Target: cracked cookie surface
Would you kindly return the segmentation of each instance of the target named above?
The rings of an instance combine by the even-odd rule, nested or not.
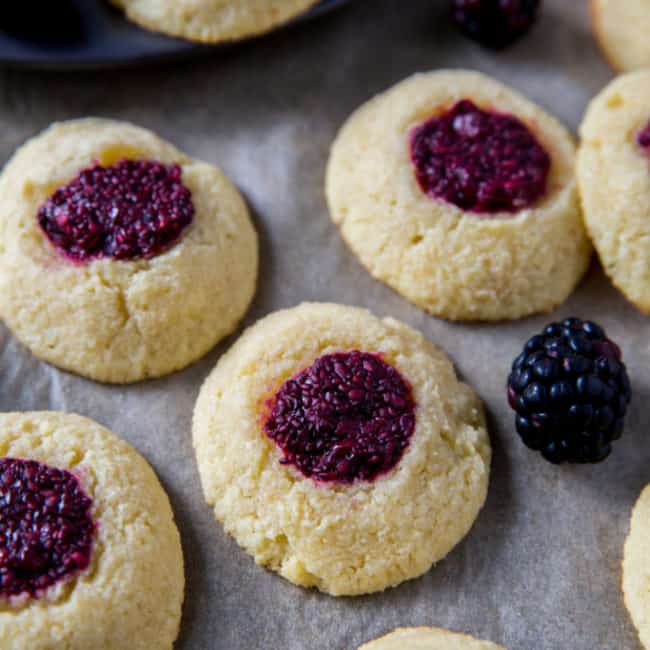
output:
[[[334,595],[353,595],[379,591],[424,574],[466,535],[482,506],[486,495],[491,451],[480,401],[472,389],[458,380],[449,359],[415,330],[391,318],[381,319],[362,309],[332,304],[307,304],[271,314],[249,328],[222,358],[203,385],[193,413],[193,438],[204,494],[218,521],[258,563],[271,569],[297,585],[316,588]],[[296,392],[282,389],[287,380],[316,385],[303,374],[309,367],[323,381],[324,391],[303,396],[304,418],[315,426],[301,452],[317,455],[356,446],[360,437],[366,448],[369,417],[362,392],[391,385],[376,368],[376,359],[396,370],[412,393],[416,425],[402,455],[390,468],[368,480],[347,471],[307,477],[264,430],[274,396],[283,395],[287,404]],[[390,410],[398,392],[393,388],[384,393],[387,405],[376,440],[404,415],[404,398],[394,413]],[[360,378],[350,382],[348,368],[337,367],[349,352],[361,361],[377,381]],[[367,462],[351,452],[336,462]],[[316,363],[318,359],[328,361],[339,379]],[[385,445],[394,444],[394,438],[386,435]],[[316,430],[323,432],[323,440],[316,439]]]
[[[557,120],[513,90],[481,74],[457,69],[414,75],[366,103],[349,118],[333,143],[324,187],[332,219],[339,226],[343,238],[370,273],[428,312],[452,320],[497,320],[518,318],[557,307],[573,290],[585,271],[592,251],[581,219],[574,172],[575,146],[569,133]],[[506,157],[513,148],[507,137],[518,139],[519,147],[537,142],[542,161],[531,168],[543,181],[534,182],[531,202],[506,200],[526,165],[517,160],[490,160],[494,156]],[[438,196],[453,198],[453,192],[465,192],[454,202],[437,198],[423,190],[421,181],[433,178]],[[477,204],[512,208],[479,213],[458,206]],[[491,120],[499,123],[499,138],[486,138]],[[415,148],[420,130],[425,132],[425,154]],[[455,109],[471,103],[473,109],[452,119]],[[428,125],[447,120],[449,129],[427,129]],[[489,178],[501,163],[500,178]],[[493,196],[480,198],[481,191]],[[509,124],[510,136],[502,127]]]
[[[0,457],[36,463],[66,472],[70,480],[74,479],[88,498],[94,524],[94,537],[89,565],[69,579],[49,586],[44,593],[34,594],[25,593],[11,598],[0,598],[0,646],[5,650],[124,650],[171,650],[179,629],[184,587],[183,560],[179,537],[168,498],[148,463],[126,442],[94,421],[77,415],[51,412],[0,414]],[[19,496],[20,488],[14,487],[15,494]]]
[[[7,164],[0,179],[0,314],[12,331],[36,356],[63,368],[102,382],[125,383],[168,374],[198,359],[236,327],[253,297],[257,273],[257,237],[241,195],[218,168],[192,159],[147,130],[122,122],[100,119],[84,119],[55,124],[22,146]],[[67,258],[49,240],[38,223],[38,211],[58,188],[66,185],[95,163],[109,168],[125,160],[154,160],[165,165],[179,165],[183,184],[191,193],[194,215],[181,237],[165,250],[148,258],[126,259],[100,258],[81,264]]]
[[[286,22],[317,4],[320,0],[110,0],[114,5],[124,10],[127,18],[149,29],[200,42],[211,43],[234,40],[267,32],[273,28]]]

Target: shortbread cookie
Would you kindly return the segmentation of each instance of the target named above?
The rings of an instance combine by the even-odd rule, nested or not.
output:
[[[110,0],[113,4],[124,10],[127,18],[149,29],[186,39],[208,43],[236,40],[245,37],[263,33],[290,20],[317,4],[320,0]]]
[[[596,38],[605,56],[612,66],[621,71],[628,71],[650,66],[650,42],[647,35],[650,30],[650,4],[645,0],[590,0],[592,20]]]
[[[193,437],[204,493],[218,520],[255,559],[299,586],[314,587],[334,595],[354,595],[382,590],[423,574],[464,538],[484,503],[489,477],[490,448],[480,401],[469,387],[459,382],[447,357],[410,327],[390,318],[382,320],[361,309],[330,304],[306,304],[268,316],[249,329],[222,358],[203,385],[194,412]]]
[[[0,176],[0,314],[15,334],[35,355],[60,367],[100,381],[122,383],[164,375],[194,362],[235,328],[253,297],[257,272],[257,238],[241,195],[216,167],[189,158],[150,132],[123,122],[87,118],[54,125],[19,149]]]
[[[629,534],[625,542],[623,564],[623,577],[622,584],[626,606],[638,631],[641,642],[646,649],[650,649],[650,556],[648,552],[648,541],[650,537],[650,486],[646,486],[633,509]]]
[[[466,635],[451,632],[438,628],[418,627],[420,628],[400,628],[385,636],[360,646],[358,650],[504,650],[503,647],[490,642],[478,640]]]
[[[608,85],[591,103],[581,126],[582,141],[580,147],[577,168],[585,222],[604,269],[615,285],[644,312],[650,311],[650,71],[637,71],[618,78]]]
[[[183,560],[179,537],[168,498],[147,462],[127,443],[93,421],[76,415],[49,412],[0,414],[0,647],[4,650],[171,650],[178,633],[184,589]]]
[[[333,146],[327,172],[326,192],[332,218],[340,227],[344,239],[373,276],[381,280],[430,313],[454,320],[486,320],[513,319],[553,308],[568,297],[587,268],[591,249],[581,221],[574,176],[574,146],[571,136],[556,120],[509,88],[478,73],[463,71],[443,71],[415,75],[368,102],[353,114],[341,130]]]

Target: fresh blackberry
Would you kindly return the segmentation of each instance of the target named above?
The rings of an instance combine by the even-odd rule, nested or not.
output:
[[[631,396],[629,378],[618,346],[607,337],[604,330],[593,322],[571,318],[548,325],[541,334],[532,337],[525,345],[522,353],[515,359],[508,381],[508,401],[516,413],[516,429],[522,440],[529,448],[540,451],[545,459],[553,463],[595,463],[603,461],[611,452],[611,443],[622,435],[624,418]]]
[[[452,18],[461,31],[484,46],[493,49],[503,49],[522,37],[532,26],[536,20],[541,0],[452,0]]]

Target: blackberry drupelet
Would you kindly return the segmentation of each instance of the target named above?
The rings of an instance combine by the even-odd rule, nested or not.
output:
[[[604,330],[593,322],[570,318],[561,322],[548,325],[541,334],[534,336],[525,344],[523,352],[515,359],[508,381],[508,398],[510,405],[516,412],[516,429],[524,443],[531,449],[540,451],[545,459],[553,463],[595,463],[603,461],[611,452],[611,443],[622,435],[624,418],[631,396],[630,383],[619,347],[607,337]]]
[[[510,45],[523,36],[532,26],[536,20],[541,0],[452,0],[452,18],[461,31],[484,46],[493,49],[502,49]]]

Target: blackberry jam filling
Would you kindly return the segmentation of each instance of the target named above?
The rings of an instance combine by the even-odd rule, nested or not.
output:
[[[68,184],[57,189],[38,211],[39,224],[52,244],[69,259],[79,262],[108,257],[123,260],[152,257],[163,251],[176,241],[193,219],[194,211],[190,190],[181,182],[181,168],[177,165],[165,165],[159,162],[123,159],[114,165],[106,167],[96,164],[84,170]]]
[[[270,413],[264,425],[265,434],[285,453],[281,463],[294,465],[304,476],[318,481],[350,483],[356,480],[371,481],[396,466],[408,445],[415,429],[415,404],[409,384],[398,371],[375,354],[352,351],[321,356],[312,365],[284,383],[269,403]]]
[[[0,598],[6,599],[25,594],[37,596],[45,589],[86,569],[90,563],[95,527],[91,514],[92,501],[84,492],[75,477],[68,471],[50,467],[35,461],[11,458],[0,458]]]
[[[500,212],[514,213],[531,206],[545,194],[551,163],[549,155],[528,128],[515,116],[482,110],[469,100],[462,100],[447,111],[414,128],[411,133],[411,156],[419,186],[428,196],[451,203],[466,211],[488,214]]]
[[[643,149],[646,154],[650,154],[650,121],[637,135],[637,142],[639,146]]]

